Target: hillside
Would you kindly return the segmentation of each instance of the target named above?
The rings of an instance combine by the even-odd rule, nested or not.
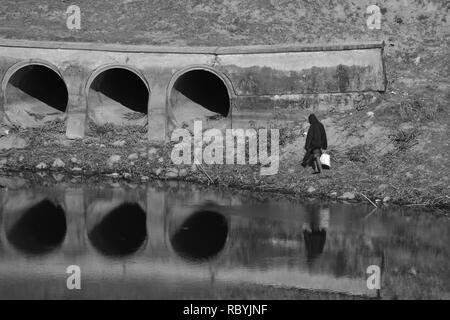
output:
[[[335,164],[333,172],[324,180],[312,178],[299,167],[303,140],[299,132],[304,129],[303,119],[284,132],[286,140],[280,167],[281,175],[267,178],[261,184],[282,186],[295,191],[305,191],[312,186],[321,194],[342,190],[364,191],[373,197],[391,196],[400,203],[409,203],[446,206],[450,203],[450,189],[448,161],[450,157],[449,133],[450,71],[450,2],[435,0],[350,1],[346,0],[272,0],[250,1],[225,0],[153,1],[127,0],[93,1],[89,0],[67,1],[46,0],[33,2],[22,0],[1,0],[0,5],[0,37],[36,40],[79,41],[165,45],[175,46],[275,44],[294,43],[304,44],[355,41],[383,40],[386,44],[385,52],[388,90],[376,100],[348,114],[325,114],[322,118],[331,139],[331,153]],[[71,31],[66,28],[66,8],[72,4],[78,5],[82,10],[81,30]],[[381,30],[369,30],[366,25],[366,7],[378,3],[382,14]],[[220,170],[211,168],[212,173],[221,176]],[[242,179],[236,178],[228,184],[240,183]],[[256,182],[250,177],[247,184],[251,185]]]

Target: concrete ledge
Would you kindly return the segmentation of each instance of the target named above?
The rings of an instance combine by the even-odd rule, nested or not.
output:
[[[107,44],[103,43],[67,42],[37,41],[8,39],[0,39],[0,46],[5,47],[39,48],[48,49],[71,50],[103,51],[116,52],[150,53],[199,54],[210,54],[219,55],[242,54],[269,53],[294,52],[334,51],[378,48],[384,48],[384,42],[369,42],[359,43],[306,45],[294,44],[283,45],[279,44],[275,45],[262,45],[240,46],[221,47],[217,46],[209,47],[178,47],[162,46],[140,45]]]

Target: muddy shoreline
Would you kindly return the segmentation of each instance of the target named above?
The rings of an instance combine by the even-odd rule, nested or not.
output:
[[[97,171],[74,168],[57,168],[51,167],[37,170],[34,164],[23,164],[19,166],[3,165],[0,169],[0,188],[16,189],[24,187],[45,186],[56,185],[60,183],[68,183],[78,185],[93,183],[108,185],[115,187],[128,186],[135,187],[149,183],[187,183],[196,185],[203,188],[215,188],[235,192],[241,191],[254,193],[265,198],[280,197],[298,201],[307,201],[313,199],[351,203],[364,203],[380,210],[390,209],[394,207],[416,209],[413,211],[441,216],[450,216],[450,203],[432,203],[441,197],[425,197],[431,203],[411,203],[395,197],[383,202],[381,197],[373,196],[377,191],[377,185],[373,183],[374,193],[366,191],[362,193],[354,192],[354,199],[348,199],[342,196],[346,193],[331,194],[326,191],[335,186],[334,180],[324,185],[322,189],[316,190],[299,190],[299,186],[276,184],[254,184],[254,181],[247,181],[242,179],[238,182],[224,173],[221,177],[211,170],[209,174],[215,177],[214,182],[210,181],[206,174],[202,172],[200,168],[194,169],[190,167],[179,168],[178,172],[186,169],[186,173],[181,176],[174,176],[174,166],[164,169],[160,167],[154,170],[134,170],[130,174],[130,170],[104,167]]]

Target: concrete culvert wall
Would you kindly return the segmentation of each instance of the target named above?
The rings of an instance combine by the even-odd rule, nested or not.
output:
[[[46,66],[37,64],[31,64],[23,67],[14,72],[8,81],[5,92],[5,111],[10,121],[18,125],[26,127],[43,125],[45,122],[53,120],[57,117],[63,117],[67,108],[68,100],[68,91],[65,83],[58,73]]]
[[[184,123],[190,126],[194,120],[199,120],[208,121],[219,120],[228,117],[230,110],[230,97],[226,86],[222,79],[212,72],[205,70],[192,70],[183,74],[176,79],[171,92],[170,100],[173,113],[177,122],[181,125]]]
[[[29,254],[44,254],[51,251],[63,243],[67,230],[65,213],[62,207],[54,204],[51,200],[46,199],[33,206],[25,211],[22,216],[12,227],[7,233],[7,238],[13,246],[19,250]]]
[[[90,86],[88,97],[88,102],[90,114],[96,123],[103,124],[108,122],[119,125],[136,124],[144,125],[147,120],[146,116],[148,112],[149,91],[148,87],[142,78],[134,72],[123,68],[112,68],[102,72],[95,77]]]

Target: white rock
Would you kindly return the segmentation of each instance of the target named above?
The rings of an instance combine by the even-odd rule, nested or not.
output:
[[[65,163],[59,158],[55,159],[55,160],[52,165],[52,167],[57,168],[63,168],[65,167]]]
[[[123,173],[123,178],[126,179],[131,179],[132,175],[129,173]]]
[[[126,143],[127,142],[123,140],[119,140],[114,142],[111,144],[115,147],[123,147]]]
[[[171,169],[167,172],[166,173],[166,178],[174,178],[178,177],[178,170]]]
[[[40,163],[35,167],[40,170],[44,170],[47,169],[47,165],[43,162]]]
[[[121,156],[119,155],[112,155],[112,157],[111,155],[107,161],[107,165],[110,167],[114,166],[116,163],[120,162],[121,158]]]
[[[119,178],[120,175],[116,172],[113,173],[109,175],[109,176],[113,178]]]
[[[129,160],[137,160],[139,157],[137,153],[133,153],[131,154],[126,158]]]
[[[344,194],[339,197],[339,199],[346,200],[351,200],[355,199],[355,194],[352,192],[345,192]]]
[[[316,191],[316,188],[315,188],[311,186],[310,186],[307,190],[308,193],[312,193]]]

